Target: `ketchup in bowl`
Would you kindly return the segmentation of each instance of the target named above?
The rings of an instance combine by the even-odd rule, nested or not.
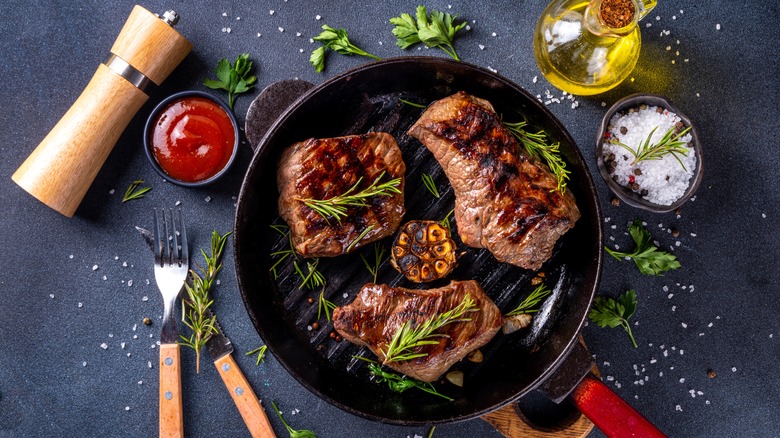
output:
[[[236,153],[238,133],[237,125],[231,111],[223,104],[205,93],[190,91],[176,94],[163,101],[152,113],[146,127],[145,140],[147,144],[146,151],[157,171],[170,181],[180,185],[191,186],[203,185],[211,182],[221,175],[231,163]]]

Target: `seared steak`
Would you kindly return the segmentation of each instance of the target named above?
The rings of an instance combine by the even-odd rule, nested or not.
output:
[[[471,321],[453,322],[438,329],[434,332],[445,336],[431,338],[439,342],[435,345],[422,345],[413,352],[427,355],[410,360],[386,362],[387,366],[416,379],[427,382],[435,381],[455,363],[459,361],[472,351],[482,346],[492,339],[503,323],[501,312],[475,280],[461,282],[456,280],[444,287],[427,290],[413,290],[374,284],[366,284],[352,303],[335,309],[333,313],[334,327],[343,338],[356,344],[368,346],[384,363],[387,346],[404,323],[413,328],[459,306],[467,295],[474,301],[476,310],[468,312],[463,316]]]
[[[404,214],[403,195],[405,165],[395,139],[388,133],[369,133],[369,134],[320,139],[310,139],[295,144],[285,150],[280,160],[277,175],[277,182],[280,193],[278,204],[279,213],[289,226],[295,250],[304,257],[328,257],[337,256],[394,233],[398,227]],[[324,217],[303,203],[302,199],[327,200],[346,193],[360,180],[360,184],[353,194],[370,186],[384,172],[380,184],[401,177],[400,194],[374,196],[365,200],[366,206],[348,206],[347,216],[338,220],[334,217]],[[352,245],[368,227],[372,227],[356,244]]]
[[[488,101],[460,92],[431,104],[409,131],[410,135],[418,139],[431,151],[442,167],[453,188],[455,196],[455,218],[462,241],[469,246],[488,249],[498,260],[528,269],[537,270],[551,255],[555,243],[581,216],[570,191],[563,194],[556,190],[556,179],[546,166],[528,158],[511,133],[506,129]]]

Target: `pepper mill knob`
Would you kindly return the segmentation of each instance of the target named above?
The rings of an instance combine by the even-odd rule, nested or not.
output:
[[[174,26],[178,23],[180,17],[179,16],[176,12],[172,10],[167,10],[163,15],[161,19],[164,22],[169,25],[173,27]]]

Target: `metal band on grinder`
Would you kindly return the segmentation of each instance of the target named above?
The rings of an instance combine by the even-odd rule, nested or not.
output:
[[[110,52],[110,55],[104,63],[107,67],[122,77],[127,80],[137,88],[148,95],[152,88],[155,84],[146,76],[134,67],[118,56]]]

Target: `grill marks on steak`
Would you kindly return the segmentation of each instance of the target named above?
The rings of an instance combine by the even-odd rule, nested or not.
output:
[[[304,257],[331,257],[346,253],[349,246],[369,227],[374,226],[351,250],[392,234],[396,231],[405,212],[403,202],[404,179],[405,165],[395,139],[388,133],[371,133],[336,138],[310,139],[296,143],[283,152],[277,172],[277,182],[280,193],[278,204],[279,214],[289,225],[295,250]],[[312,199],[325,200],[344,194],[362,177],[357,192],[369,186],[385,171],[380,183],[401,177],[401,183],[398,187],[401,193],[390,196],[375,196],[367,200],[367,206],[348,207],[347,216],[339,221],[332,217],[326,219],[299,200]]]
[[[445,287],[426,290],[413,290],[402,288],[395,288],[382,284],[365,284],[352,303],[335,309],[333,313],[333,326],[343,338],[355,344],[367,346],[383,362],[385,357],[383,352],[401,326],[406,322],[414,327],[458,306],[467,294],[474,301],[478,310],[466,314],[471,321],[452,322],[435,332],[446,336],[432,339],[439,340],[438,344],[419,347],[415,352],[427,353],[426,356],[406,361],[385,363],[385,365],[406,375],[425,382],[435,381],[455,363],[464,358],[467,354],[489,342],[500,328],[503,320],[500,311],[475,280],[464,281],[453,281]]]
[[[488,249],[498,260],[528,269],[537,270],[551,255],[555,242],[581,217],[573,196],[569,191],[562,195],[558,190],[556,178],[545,166],[527,157],[512,134],[505,127],[488,101],[461,92],[432,103],[407,133],[423,143],[433,154],[449,179],[455,193],[455,218],[461,240],[469,246]]]

